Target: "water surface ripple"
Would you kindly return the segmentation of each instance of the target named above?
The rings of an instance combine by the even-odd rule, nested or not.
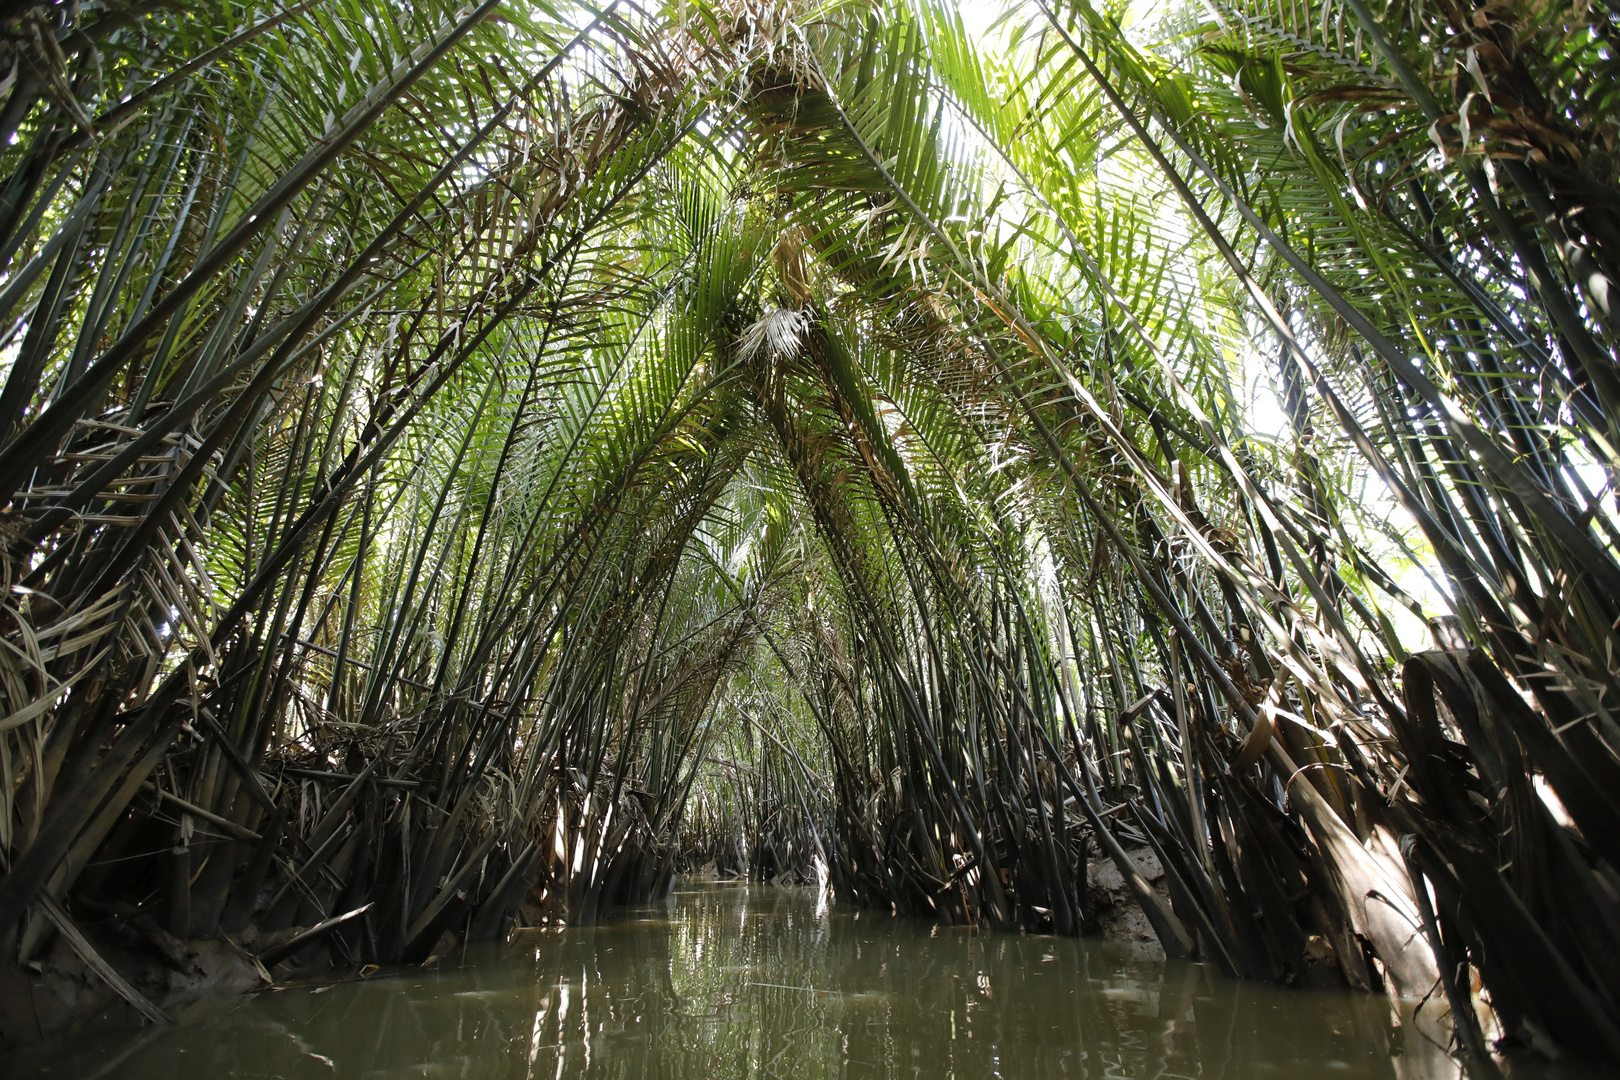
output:
[[[258,994],[212,1019],[132,1036],[107,1034],[46,1059],[15,1060],[34,1076],[141,1080],[466,1078],[472,1080],[595,1078],[1001,1078],[1399,1078],[1458,1075],[1411,1024],[1393,1030],[1384,999],[1347,993],[1291,990],[1225,979],[1206,965],[1143,959],[1117,943],[969,931],[820,903],[812,890],[684,882],[666,902],[620,914],[594,927],[522,932],[511,945],[475,947],[426,968]]]

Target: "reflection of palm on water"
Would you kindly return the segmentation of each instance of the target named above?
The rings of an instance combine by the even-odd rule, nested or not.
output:
[[[813,891],[692,883],[664,903],[589,927],[525,932],[509,946],[469,950],[465,965],[380,973],[368,979],[261,995],[220,1018],[151,1036],[106,1074],[138,1080],[277,1076],[288,1080],[474,1076],[480,1080],[694,1078],[1000,1077],[1022,1080],[1064,1076],[1353,1077],[1406,1080],[1443,1075],[1444,1059],[1392,1032],[1382,998],[1286,989],[1225,979],[1203,964],[1141,960],[1109,942],[964,931],[817,903]],[[87,1048],[72,1075],[89,1076],[131,1047]]]

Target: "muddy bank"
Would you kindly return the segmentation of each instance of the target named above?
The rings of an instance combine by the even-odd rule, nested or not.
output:
[[[1098,929],[1105,939],[1128,944],[1131,957],[1144,960],[1163,959],[1166,955],[1151,925],[1122,875],[1112,860],[1105,857],[1090,863],[1087,869],[1088,897]],[[1169,894],[1163,868],[1151,849],[1144,847],[1127,852],[1138,873],[1151,884],[1155,892],[1168,902]]]
[[[69,920],[34,951],[34,959],[25,965],[0,963],[0,1048],[69,1040],[77,1033],[112,1026],[177,1023],[202,1017],[249,991],[332,970],[334,964],[323,939],[330,926],[292,927],[262,936],[250,927],[239,938],[182,940],[164,930],[148,915],[109,911],[94,919]]]

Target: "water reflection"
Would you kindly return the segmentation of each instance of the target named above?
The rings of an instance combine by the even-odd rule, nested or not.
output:
[[[1383,1000],[1346,994],[1291,991],[1222,979],[1201,965],[1141,961],[1106,943],[956,930],[849,909],[818,907],[810,890],[706,885],[682,888],[664,904],[595,927],[527,933],[511,946],[470,951],[433,969],[263,994],[214,1020],[62,1054],[13,1061],[30,1076],[184,1078],[550,1078],[959,1077],[1225,1077],[1396,1078],[1457,1074],[1410,1030],[1392,1033]]]

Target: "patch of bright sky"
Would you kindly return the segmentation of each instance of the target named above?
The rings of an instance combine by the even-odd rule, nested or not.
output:
[[[985,44],[992,25],[1008,5],[1002,0],[963,0],[958,5],[958,10],[969,33],[981,44]]]
[[[1017,0],[960,0],[957,7],[966,28],[982,47],[989,45],[991,39],[1001,33],[1000,27],[992,34],[991,27],[1009,7],[1020,6]],[[1156,20],[1169,6],[1170,0],[1133,0],[1128,9],[1124,22],[1127,27],[1144,25]]]

